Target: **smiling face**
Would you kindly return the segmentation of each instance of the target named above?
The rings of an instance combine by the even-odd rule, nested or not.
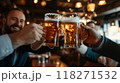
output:
[[[17,10],[13,10],[9,12],[7,16],[6,22],[3,24],[5,24],[4,31],[5,29],[5,33],[7,33],[7,34],[16,32],[20,30],[24,27],[25,23],[25,16],[22,11]]]

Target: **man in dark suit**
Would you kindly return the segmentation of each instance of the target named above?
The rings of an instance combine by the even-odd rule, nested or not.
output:
[[[24,66],[28,58],[28,52],[32,52],[41,53],[48,51],[49,51],[49,48],[45,47],[39,48],[41,47],[42,41],[42,36],[44,32],[43,31],[43,27],[39,25],[34,23],[29,25],[25,26],[25,16],[22,10],[17,8],[13,8],[15,9],[12,9],[6,13],[6,17],[3,19],[3,23],[2,32],[0,38],[1,38],[0,43],[1,43],[0,46],[1,46],[0,49],[0,66],[5,66],[3,67],[8,66],[6,67],[11,66],[9,67],[14,66],[12,67],[17,66]],[[38,51],[33,50],[36,49],[37,49],[40,48]]]
[[[93,29],[88,26],[86,26],[82,24],[81,23],[81,27],[86,30],[88,31],[88,36],[86,40],[84,41],[89,44],[90,44],[90,45],[94,51],[104,56],[106,56],[119,62],[120,62],[120,45],[107,38],[102,36],[96,32],[97,31]]]
[[[115,60],[109,58],[102,55],[93,51],[92,48],[88,47],[88,45],[86,46],[86,43],[82,44],[80,48],[77,49],[79,53],[80,52],[82,56],[84,56],[87,57],[89,60],[91,60],[92,62],[97,62],[103,64],[104,66],[111,66],[112,67],[118,66],[118,62],[115,61]],[[96,30],[96,27],[94,21],[89,21],[89,22],[87,22],[87,26],[89,26],[91,28]],[[84,45],[85,44],[85,45]]]

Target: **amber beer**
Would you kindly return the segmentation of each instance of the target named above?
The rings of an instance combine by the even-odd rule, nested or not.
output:
[[[45,24],[45,28],[44,26],[45,31],[44,42],[44,46],[46,46],[57,47],[59,44],[59,29],[58,31],[59,27],[59,17],[58,19],[59,14],[51,13],[46,13],[45,16],[45,21],[44,19]]]
[[[64,48],[75,48],[79,47],[78,42],[78,26],[79,18],[74,17],[76,18],[67,17],[69,18],[64,17],[66,18],[62,20],[61,27],[63,29],[64,35]]]

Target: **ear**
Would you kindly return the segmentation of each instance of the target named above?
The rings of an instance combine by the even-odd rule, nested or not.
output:
[[[3,26],[6,22],[6,19],[4,17],[2,20]]]

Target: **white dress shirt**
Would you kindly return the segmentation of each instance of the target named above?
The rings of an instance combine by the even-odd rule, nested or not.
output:
[[[0,60],[4,59],[6,57],[11,54],[14,50],[12,44],[12,43],[8,35],[6,34],[1,36],[0,37]]]

